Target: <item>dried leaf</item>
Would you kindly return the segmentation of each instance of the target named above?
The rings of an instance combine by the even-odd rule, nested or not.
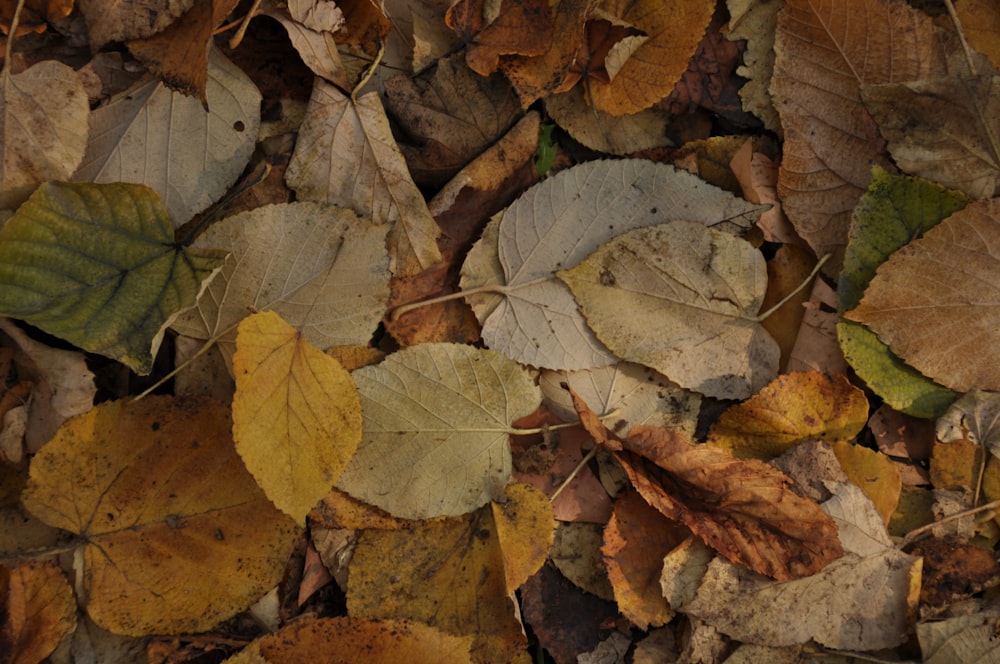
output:
[[[104,354],[125,363],[141,375],[149,372],[163,335],[177,313],[193,305],[204,284],[221,263],[220,251],[187,249],[176,243],[167,213],[156,194],[145,186],[125,184],[46,184],[39,188],[0,231],[0,313],[27,321],[88,351]]]
[[[251,79],[213,47],[210,54],[206,93],[209,111],[198,100],[168,89],[156,79],[144,79],[91,113],[87,153],[72,179],[91,182],[129,182],[146,184],[160,194],[175,226],[181,226],[218,199],[236,180],[247,164],[254,149],[259,129],[261,95]]]
[[[790,481],[783,473],[757,459],[737,460],[720,450],[707,446],[693,445],[676,432],[641,425],[632,427],[626,437],[620,438],[608,430],[580,398],[573,396],[582,424],[596,441],[611,450],[625,469],[630,481],[644,498],[666,516],[687,526],[692,532],[725,557],[780,580],[813,574],[843,554],[834,523],[813,501],[799,497],[788,488]]]
[[[504,565],[505,587],[508,594],[512,594],[540,569],[547,559],[554,540],[555,522],[551,500],[545,494],[526,484],[515,483],[506,488],[503,502],[491,502],[492,514]]]
[[[83,551],[82,585],[87,589],[86,609],[95,622],[118,633],[134,635],[203,631],[244,609],[280,579],[298,531],[293,522],[275,509],[247,472],[233,449],[229,411],[222,403],[208,399],[153,397],[138,401],[106,402],[68,422],[33,459],[23,504],[45,522],[81,536]]]
[[[466,59],[470,69],[483,76],[488,76],[497,69],[501,55],[541,55],[546,52],[553,36],[553,19],[552,10],[547,0],[505,0],[493,4],[499,8],[495,16],[487,17],[487,0],[459,0],[451,5],[445,16],[445,21],[466,43]]]
[[[615,358],[590,332],[568,288],[552,274],[557,270],[574,266],[612,237],[629,229],[656,224],[672,218],[683,218],[734,231],[748,227],[759,214],[759,209],[670,166],[637,160],[588,162],[559,173],[528,190],[500,215],[493,230],[488,226],[481,241],[470,252],[463,269],[462,288],[466,290],[494,282],[505,295],[472,296],[468,298],[483,325],[483,339],[489,347],[520,362],[538,367],[570,371],[611,364]]]
[[[366,345],[384,312],[388,293],[388,258],[385,247],[386,225],[375,225],[344,208],[305,202],[265,206],[227,218],[213,225],[194,242],[193,247],[217,247],[230,253],[220,273],[199,300],[197,308],[179,317],[172,326],[180,333],[200,339],[220,338],[218,343],[229,363],[234,347],[235,325],[253,311],[272,310],[303,334],[306,341],[322,349],[337,345]]]
[[[556,123],[576,140],[589,148],[611,154],[621,155],[671,145],[667,136],[667,128],[670,118],[669,114],[656,108],[648,108],[632,114],[617,116],[589,107],[586,101],[586,92],[580,85],[567,92],[545,97],[545,110]]]
[[[620,358],[654,368],[682,386],[707,395],[723,398],[746,398],[776,376],[780,352],[775,342],[753,317],[758,313],[765,292],[766,274],[763,256],[749,243],[730,234],[694,222],[676,221],[666,224],[641,228],[621,234],[609,241],[574,268],[556,274],[572,291],[588,324],[600,340]]]
[[[0,567],[0,643],[3,647],[4,662],[11,664],[34,664],[45,660],[67,636],[73,633],[76,628],[76,603],[73,592],[61,570],[53,564],[29,563],[10,569]]]
[[[165,29],[192,6],[196,0],[118,0],[110,4],[99,0],[80,0],[80,8],[86,20],[92,47],[97,50],[109,41],[126,41],[150,36]]]
[[[261,4],[261,13],[277,20],[285,29],[293,46],[303,61],[313,73],[344,89],[350,89],[348,74],[339,54],[333,32],[315,30],[292,18],[287,8],[275,0],[265,0]]]
[[[853,484],[861,489],[871,500],[886,523],[888,523],[898,504],[902,485],[899,471],[887,456],[879,452],[842,440],[831,445],[843,469]]]
[[[353,374],[361,396],[364,430],[361,445],[338,482],[337,487],[398,517],[423,519],[435,516],[464,514],[478,508],[499,492],[510,478],[511,464],[508,439],[513,421],[534,411],[540,403],[540,392],[527,370],[497,353],[456,344],[421,344],[392,354],[380,365],[362,368]]]
[[[936,426],[937,438],[941,443],[964,439],[982,446],[994,456],[1000,457],[1000,401],[1000,397],[997,393],[974,389],[956,401],[938,421]]]
[[[422,196],[410,177],[404,160],[391,134],[389,123],[377,93],[367,93],[353,101],[332,85],[317,79],[285,179],[301,200],[320,201],[348,207],[380,224],[389,223],[390,269],[395,276],[412,276],[442,259],[436,241],[439,230],[429,212]],[[339,155],[338,159],[330,159],[330,155]]]
[[[778,13],[784,3],[760,2],[753,0],[726,0],[730,16],[728,38],[734,40],[746,40],[746,47],[743,56],[743,66],[736,68],[736,74],[748,80],[739,90],[744,109],[760,118],[768,130],[780,134],[781,129],[779,117],[773,105],[768,87],[771,80],[774,64],[774,43]]]
[[[240,322],[233,362],[237,390],[233,402],[233,434],[237,451],[260,486],[277,507],[303,525],[306,515],[333,486],[361,440],[361,407],[356,388],[347,371],[338,362],[304,340],[303,335],[273,312],[260,312]]]
[[[961,23],[961,28],[973,49],[987,56],[995,68],[1000,68],[1000,11],[995,3],[990,0],[963,0],[954,7]]]
[[[802,442],[819,439],[832,443],[837,441],[853,439],[864,426],[868,418],[868,402],[861,390],[851,385],[845,376],[833,376],[812,372],[781,375],[748,400],[725,411],[711,428],[706,442],[725,450],[736,457],[769,460]]]
[[[87,96],[79,76],[72,68],[53,60],[45,60],[18,74],[11,74],[7,66],[0,74],[0,208],[14,208],[21,204],[41,182],[68,179],[83,159],[88,135],[86,121],[90,114]]]
[[[987,661],[995,655],[995,644],[996,624],[1000,616],[1000,611],[996,607],[968,615],[961,615],[937,621],[921,622],[916,625],[916,631],[923,658],[924,664],[951,664],[955,662],[966,662]]]
[[[923,236],[894,253],[880,268],[866,291],[860,305],[846,314],[849,319],[866,324],[898,355],[919,371],[951,389],[962,392],[976,388],[1000,390],[1000,357],[993,355],[1000,351],[1000,321],[993,305],[998,298],[996,278],[1000,265],[1000,200],[971,203],[932,229]]]

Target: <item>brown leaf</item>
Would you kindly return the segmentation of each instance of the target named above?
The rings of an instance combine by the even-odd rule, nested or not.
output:
[[[76,603],[71,589],[60,569],[51,564],[29,563],[10,570],[0,566],[0,656],[5,664],[33,664],[45,660],[68,634],[72,634],[76,627]]]
[[[64,19],[71,13],[75,0],[26,0],[19,16],[17,31],[17,37],[32,33],[41,33],[45,31],[48,23]],[[9,33],[11,19],[18,4],[17,0],[0,0],[0,24],[5,35]]]
[[[460,0],[449,8],[445,18],[447,25],[460,35],[467,45],[466,58],[470,69],[486,77],[497,69],[501,55],[541,55],[545,53],[553,35],[553,19],[551,9],[547,0],[504,0],[499,8],[499,14],[490,21],[486,16],[486,0]]]
[[[95,52],[110,41],[124,41],[148,37],[165,29],[195,4],[195,0],[120,0],[113,2],[102,0],[80,0],[80,8],[86,20],[92,48]]]
[[[640,494],[666,516],[682,523],[710,546],[727,558],[778,580],[786,580],[813,574],[843,554],[835,523],[815,502],[799,497],[788,488],[790,480],[774,467],[757,460],[737,460],[721,450],[692,444],[675,432],[655,427],[633,426],[624,440],[608,430],[583,401],[574,395],[574,403],[583,425],[596,441],[612,450]]]
[[[923,557],[923,573],[920,591],[922,609],[937,612],[956,602],[970,597],[975,594],[1000,583],[1000,565],[992,551],[967,543],[958,543],[936,538],[932,538],[916,542],[911,553]]]

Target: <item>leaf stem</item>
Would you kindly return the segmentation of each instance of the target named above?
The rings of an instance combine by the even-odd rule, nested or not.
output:
[[[26,0],[18,0],[11,22],[6,45],[3,72],[5,73],[9,72],[11,66],[12,50],[19,22],[19,17]]]
[[[379,49],[374,60],[367,70],[365,74],[356,86],[352,90],[350,95],[352,103],[357,104],[356,97],[359,91],[371,80],[380,64],[385,52],[385,42],[381,41]]]
[[[242,321],[241,319],[218,334],[207,340],[197,352],[144,391],[134,397],[133,401],[138,401],[147,396],[178,374],[193,363],[197,359],[206,353],[213,347],[225,336],[237,328]]]
[[[949,15],[954,25],[966,58],[969,69],[973,77],[978,76],[978,72],[974,62],[971,50],[968,44],[958,16],[954,6],[952,0],[944,0]]]
[[[461,290],[447,294],[398,306],[391,310],[389,316],[390,320],[395,321],[401,316],[409,312],[423,307],[450,301],[461,299],[468,295],[473,295],[483,293],[490,293],[502,295],[506,295],[508,291],[506,286],[495,284],[488,284],[465,290]]]
[[[554,502],[565,488],[575,479],[578,474],[592,459],[596,457],[597,449],[596,444],[581,460],[573,470],[554,492],[550,497],[550,502]]]
[[[1000,500],[996,500],[986,504],[950,515],[934,522],[910,531],[901,542],[896,545],[896,549],[904,549],[920,537],[938,526],[958,520],[982,512],[990,511],[1000,507]]]
[[[250,21],[258,14],[260,5],[262,0],[254,0],[254,2],[250,9],[241,23],[239,28],[229,42],[229,49],[236,49],[242,41],[248,28]]]
[[[825,263],[831,258],[832,254],[826,254],[819,260],[805,280],[778,302],[765,312],[753,317],[748,317],[745,319],[752,322],[759,323],[765,320],[773,314],[810,283]]]
[[[73,551],[87,541],[82,537],[77,535],[64,544],[55,546],[32,549],[5,554],[0,555],[0,564],[14,563],[27,559],[36,559],[52,555],[56,555]]]

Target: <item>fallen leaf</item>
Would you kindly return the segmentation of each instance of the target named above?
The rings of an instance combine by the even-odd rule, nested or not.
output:
[[[466,296],[483,325],[483,339],[489,347],[520,362],[537,367],[571,371],[612,364],[614,357],[593,335],[578,310],[570,290],[553,275],[556,270],[572,267],[614,236],[633,228],[652,225],[673,218],[683,218],[737,232],[750,226],[759,213],[759,209],[670,166],[637,159],[590,162],[565,170],[529,189],[496,218],[497,228],[486,227],[481,241],[472,248],[463,267],[463,291],[489,284],[500,294]]]
[[[746,139],[730,160],[729,167],[733,175],[739,183],[743,196],[751,202],[771,205],[770,209],[764,212],[756,226],[761,230],[765,240],[778,243],[805,246],[804,241],[798,236],[782,210],[780,201],[777,196],[778,165],[773,159],[774,155],[754,150],[754,142]]]
[[[471,69],[482,76],[488,76],[497,69],[501,55],[541,55],[545,53],[553,36],[553,19],[552,10],[547,0],[503,0],[491,4],[496,11],[494,16],[486,16],[489,5],[485,0],[459,0],[451,5],[445,16],[445,21],[462,39],[466,46],[466,61]]]
[[[391,664],[402,661],[418,664],[461,664],[469,662],[470,636],[454,636],[418,622],[403,620],[368,620],[351,617],[309,618],[294,621],[277,631],[257,639],[236,655],[226,660],[227,664],[310,664],[320,660],[333,664],[357,661],[358,653],[363,653],[364,661],[373,664]]]
[[[320,201],[352,208],[360,215],[370,217],[377,223],[389,223],[390,271],[396,276],[412,276],[442,259],[436,242],[439,230],[429,212],[422,196],[407,171],[404,159],[392,136],[388,121],[378,93],[368,93],[353,100],[325,81],[317,79],[285,178],[300,200]],[[331,154],[345,157],[331,160]]]
[[[802,304],[804,312],[785,371],[818,371],[833,375],[846,375],[849,370],[837,336],[837,326],[840,318],[836,311],[837,293],[821,278],[815,280],[808,300]]]
[[[784,3],[758,2],[751,0],[727,0],[727,7],[729,11],[728,38],[734,40],[747,40],[742,59],[744,64],[736,69],[736,74],[748,80],[739,90],[744,109],[760,118],[767,129],[780,135],[781,127],[779,116],[773,105],[769,89],[775,60],[774,45],[778,14]]]
[[[265,0],[261,4],[261,13],[275,19],[284,27],[293,46],[299,54],[302,60],[314,74],[344,89],[350,89],[347,71],[338,52],[335,38],[332,32],[313,29],[294,19],[287,8],[275,0]]]
[[[1000,395],[975,388],[957,400],[937,422],[936,429],[937,440],[945,443],[964,439],[983,447],[996,457],[1000,457],[1000,428],[997,423],[1000,419]]]
[[[503,557],[506,593],[512,594],[540,569],[547,559],[554,540],[555,522],[551,500],[545,494],[526,484],[514,483],[506,488],[503,502],[491,502],[492,514],[500,549]]]
[[[53,60],[45,60],[18,74],[11,74],[9,66],[0,71],[0,208],[14,208],[20,205],[40,183],[47,181],[68,179],[83,159],[88,137],[86,120],[90,113],[87,95],[79,75],[69,66]]]
[[[337,484],[339,488],[398,517],[419,519],[464,514],[481,506],[500,491],[510,478],[511,464],[508,437],[513,432],[511,422],[537,409],[541,394],[527,370],[495,352],[456,344],[421,344],[392,354],[380,365],[360,369],[352,374],[360,393],[365,428],[361,444]]]
[[[361,533],[352,559],[347,590],[348,614],[358,618],[403,619],[422,622],[449,634],[473,636],[472,662],[511,661],[527,645],[507,590],[503,547],[509,543],[500,539],[492,507],[483,508],[461,517],[413,522],[409,528],[392,531],[367,530]],[[537,492],[509,489],[506,498],[509,510],[521,510],[522,501],[537,502]],[[537,537],[537,531],[530,525],[526,530],[516,533],[518,538]]]
[[[753,317],[758,313],[764,294],[766,274],[763,256],[747,242],[731,234],[686,221],[675,221],[665,224],[634,229],[611,239],[574,268],[556,274],[571,289],[589,326],[603,343],[620,358],[654,368],[683,387],[711,396],[723,398],[746,398],[775,377],[780,353],[776,343]]]
[[[969,599],[974,595],[997,585],[1000,581],[1000,565],[992,551],[969,543],[960,543],[937,538],[929,538],[916,542],[913,546],[912,554],[923,558],[923,571],[920,596],[922,614],[926,616],[939,613],[953,604]]]
[[[989,198],[995,195],[1000,182],[1000,78],[986,60],[980,60],[980,75],[973,77],[960,76],[861,86],[861,96],[867,109],[876,121],[896,164],[907,173],[929,179],[949,188],[959,190],[974,198]]]
[[[853,439],[867,423],[869,405],[862,390],[850,384],[845,376],[830,376],[814,372],[799,372],[781,375],[748,400],[725,411],[710,430],[706,442],[727,451],[735,457],[769,460],[800,443],[810,440],[823,440],[831,443]]]
[[[337,345],[367,344],[384,312],[389,279],[385,240],[387,229],[340,207],[304,202],[264,206],[229,217],[213,225],[194,242],[193,247],[214,247],[230,252],[219,275],[211,283],[195,309],[182,315],[172,324],[176,332],[200,339],[216,339],[230,363],[235,341],[235,326],[252,311],[272,310],[303,334],[306,341],[322,349]]]
[[[896,647],[907,640],[910,631],[909,618],[915,609],[920,582],[921,559],[887,547],[878,554],[864,557],[849,554],[818,573],[804,578],[778,583],[720,559],[713,560],[694,600],[678,609],[707,622],[731,638],[739,641],[779,646],[803,644],[813,640],[828,648],[848,650],[873,650]]]
[[[995,654],[995,644],[996,624],[1000,616],[1000,609],[993,607],[971,614],[965,614],[947,618],[937,621],[921,622],[916,625],[916,632],[923,657],[924,664],[951,664],[955,662],[965,662],[986,661]]]
[[[1000,324],[992,305],[997,299],[995,276],[1000,268],[1000,200],[973,202],[952,215],[918,239],[897,251],[878,269],[858,307],[845,314],[849,319],[869,326],[898,355],[917,370],[949,388],[961,392],[976,388],[1000,390],[1000,359],[992,355],[1000,346],[997,334]]]
[[[836,537],[836,526],[815,502],[798,496],[789,489],[790,480],[782,472],[756,459],[739,460],[716,448],[694,445],[674,431],[639,425],[632,427],[623,439],[607,429],[582,400],[574,396],[574,402],[583,425],[598,443],[610,449],[625,469],[630,481],[646,501],[666,516],[685,525],[697,536],[725,557],[776,579],[783,580],[814,574],[842,555],[843,551]]]
[[[810,294],[803,288],[793,294],[807,280],[816,264],[816,259],[809,250],[790,244],[783,244],[767,262],[767,289],[761,305],[761,310],[768,311],[782,301],[786,302],[761,323],[778,345],[781,351],[779,366],[779,370],[786,371],[806,310],[804,305]],[[814,285],[822,280],[815,280]]]
[[[904,486],[912,486],[929,485],[929,478],[927,468],[935,438],[935,427],[934,422],[904,414],[883,403],[871,416],[868,424],[880,451],[894,461]]]
[[[222,262],[219,251],[188,249],[174,242],[174,234],[165,209],[154,191],[141,185],[48,183],[39,188],[0,231],[0,313],[29,322],[86,350],[115,358],[141,374],[149,373],[164,332],[178,312],[192,306],[205,283]]]
[[[576,522],[561,522],[557,524],[553,546],[550,552],[551,562],[562,574],[568,580],[581,589],[604,600],[614,601],[614,592],[609,580],[601,549],[603,541],[603,524]]]
[[[603,11],[640,31],[648,37],[622,65],[616,76],[608,83],[595,78],[589,81],[591,99],[595,108],[615,116],[635,113],[651,106],[668,95],[686,70],[711,20],[716,3],[705,0],[686,0],[666,4],[653,0],[609,0],[600,4]]]
[[[989,58],[995,68],[1000,68],[1000,22],[1000,12],[995,4],[987,0],[961,0],[955,7],[956,13],[961,23],[961,28],[968,40],[971,47]]]
[[[834,482],[828,481],[824,484],[834,494],[821,505],[838,526],[838,537],[846,551],[863,557],[880,553],[893,546],[894,542],[887,531],[885,519],[865,492],[858,486],[849,482]]]
[[[884,142],[862,102],[859,90],[862,85],[914,80],[945,74],[945,63],[929,17],[899,0],[853,0],[832,4],[818,4],[808,0],[789,0],[779,13],[774,51],[776,56],[770,90],[786,136],[779,175],[778,190],[785,211],[797,231],[819,255],[835,254],[826,269],[833,272],[839,268],[854,206],[869,182],[871,163],[886,165]]]
[[[610,154],[621,155],[671,145],[667,136],[667,128],[670,118],[669,114],[656,108],[644,109],[632,114],[617,116],[589,107],[585,102],[586,92],[580,85],[567,92],[547,96],[544,101],[546,111],[555,122],[573,138],[589,148]]]
[[[10,569],[0,566],[0,642],[4,649],[4,661],[13,664],[33,664],[46,660],[67,636],[72,635],[77,626],[76,613],[76,603],[73,592],[61,570],[53,564],[29,563]]]
[[[86,591],[85,608],[97,623],[117,633],[135,635],[203,631],[246,608],[280,579],[298,531],[293,522],[275,509],[244,468],[232,445],[230,413],[222,403],[207,399],[154,396],[140,401],[108,401],[69,421],[31,461],[29,482],[22,499],[25,506],[45,522],[80,536],[83,550],[82,586]]]
[[[888,523],[898,504],[902,484],[899,472],[889,458],[884,454],[844,440],[833,442],[832,447],[843,469],[853,484],[861,489],[871,500],[886,523]]]
[[[387,17],[384,3],[377,3],[370,0],[337,0],[337,8],[341,10],[343,15],[343,24],[335,33],[338,44],[361,46],[366,52],[374,54],[394,28],[392,21]]]
[[[669,623],[675,615],[664,596],[660,586],[660,567],[657,563],[671,550],[690,536],[690,530],[669,520],[648,504],[640,494],[628,491],[617,498],[612,516],[604,530],[602,552],[616,601],[622,614],[643,630]]]
[[[43,33],[47,29],[47,25],[64,19],[72,12],[74,5],[74,0],[27,0],[20,8],[19,19],[15,37],[20,37],[32,33]],[[0,24],[5,35],[10,33],[11,20],[19,3],[15,0],[1,0],[0,5]]]
[[[148,37],[165,29],[194,5],[195,0],[120,0],[109,5],[99,0],[80,0],[79,7],[86,21],[91,43],[95,51],[110,41],[123,41]]]
[[[430,77],[397,76],[385,81],[386,109],[397,121],[408,140],[399,146],[414,180],[420,186],[440,187],[468,163],[496,141],[512,127],[523,113],[510,86],[499,73],[486,78],[473,74],[458,54],[438,61]]]
[[[209,110],[205,109],[199,100],[168,89],[155,78],[142,79],[133,86],[90,114],[90,127],[86,155],[72,179],[90,182],[130,182],[148,185],[160,194],[175,226],[180,226],[220,198],[245,168],[254,149],[260,123],[261,95],[251,79],[214,47],[210,52],[206,94]]]
[[[233,404],[233,435],[237,451],[254,478],[275,505],[302,525],[307,514],[333,486],[361,440],[361,406],[355,385],[341,364],[304,340],[303,335],[273,312],[260,312],[240,322],[233,362],[237,386]]]

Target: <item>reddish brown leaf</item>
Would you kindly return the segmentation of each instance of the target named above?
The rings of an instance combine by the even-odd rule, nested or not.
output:
[[[486,0],[459,0],[446,12],[446,22],[467,44],[466,57],[469,68],[486,77],[498,68],[500,55],[518,55],[536,56],[546,53],[553,36],[553,19],[551,9],[547,0],[504,0],[500,6],[499,14],[490,22],[484,14]]]
[[[725,557],[775,579],[784,580],[813,574],[843,554],[835,523],[814,501],[798,496],[789,489],[790,480],[779,470],[759,460],[737,460],[724,451],[690,443],[680,433],[656,427],[634,426],[623,440],[607,428],[578,396],[573,394],[574,404],[584,426],[597,442],[612,450],[637,490],[653,506],[667,516],[688,526],[692,532]]]

